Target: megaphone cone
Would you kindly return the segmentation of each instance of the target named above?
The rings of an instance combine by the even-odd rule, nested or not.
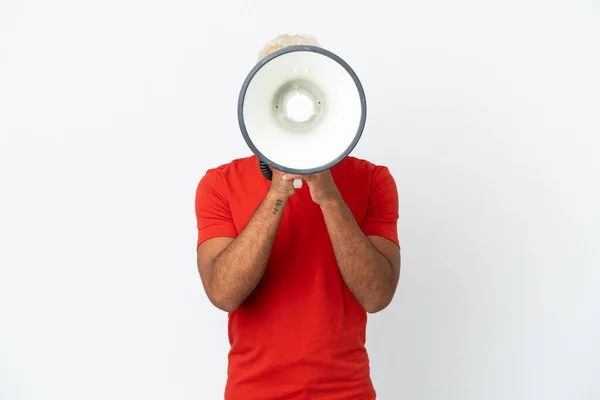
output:
[[[346,62],[334,53],[316,46],[289,46],[272,53],[260,61],[248,74],[241,88],[238,103],[238,122],[245,141],[255,155],[260,159],[264,176],[269,178],[268,171],[270,167],[290,174],[312,174],[331,168],[342,160],[354,149],[362,134],[366,119],[366,100],[363,88],[356,74]]]

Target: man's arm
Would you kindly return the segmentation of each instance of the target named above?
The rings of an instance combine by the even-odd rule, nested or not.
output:
[[[283,180],[304,179],[310,188],[312,199],[321,207],[340,272],[347,286],[357,300],[367,312],[374,313],[382,310],[389,305],[396,291],[400,273],[400,250],[397,238],[398,199],[395,183],[387,168],[380,168],[372,177],[371,190],[367,214],[360,227],[356,221],[352,213],[341,196],[329,171],[304,176],[292,175],[284,175]]]
[[[392,300],[399,280],[400,268],[400,251],[398,246],[390,240],[379,236],[367,236],[363,233],[345,202],[341,198],[324,204],[321,207],[339,268],[341,274],[346,284],[357,300],[368,313],[375,313],[387,307]]]
[[[235,311],[253,291],[264,274],[276,233],[280,224],[283,211],[289,197],[293,192],[292,182],[284,182],[279,179],[272,186],[246,226],[235,239],[228,237],[216,237],[203,241],[197,248],[197,260],[198,268],[205,291],[211,302],[220,309],[229,312]]]

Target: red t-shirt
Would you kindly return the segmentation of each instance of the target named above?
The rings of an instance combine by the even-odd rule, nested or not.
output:
[[[305,183],[289,200],[285,207],[266,270],[256,289],[236,311],[229,314],[228,332],[230,344],[227,385],[225,391],[225,400],[305,400],[373,400],[376,396],[370,376],[369,358],[365,346],[367,314],[349,291],[339,271],[320,207],[312,201],[308,187]],[[208,239],[220,236],[235,238],[246,226],[269,189],[270,183],[261,173],[258,159],[252,155],[207,171],[198,185],[196,196],[196,209],[199,244]],[[353,157],[347,157],[330,171],[342,196],[365,234],[386,237],[397,244],[398,197],[395,183],[388,169]]]

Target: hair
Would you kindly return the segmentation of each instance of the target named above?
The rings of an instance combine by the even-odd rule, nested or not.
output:
[[[266,44],[263,48],[258,54],[258,62],[273,52],[278,50],[289,46],[302,45],[309,45],[311,46],[322,47],[316,37],[310,35],[290,34],[280,34],[272,40]]]

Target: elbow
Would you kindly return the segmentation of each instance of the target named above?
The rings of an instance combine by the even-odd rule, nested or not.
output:
[[[233,301],[225,299],[216,299],[208,297],[213,305],[217,308],[223,311],[228,313],[232,313],[238,309],[240,305]]]
[[[374,301],[367,304],[366,304],[364,308],[367,313],[371,314],[375,314],[379,312],[384,310],[391,303],[391,299],[389,300],[384,300]]]
[[[212,302],[213,305],[217,308],[223,311],[228,313],[232,313],[236,311],[239,307],[240,306],[232,303],[219,302],[221,303],[216,302]]]
[[[393,274],[387,278],[381,281],[370,290],[370,297],[364,302],[363,307],[367,313],[374,314],[386,309],[391,303],[395,295],[398,279],[393,279]],[[393,269],[390,268],[390,274]]]
[[[241,303],[237,301],[231,296],[226,295],[223,291],[218,291],[210,290],[207,294],[210,301],[215,307],[225,312],[230,313],[234,312],[240,307]]]
[[[394,291],[386,290],[378,295],[374,296],[368,301],[366,301],[363,307],[367,313],[371,314],[375,314],[387,308],[391,303],[393,299],[394,295]]]

